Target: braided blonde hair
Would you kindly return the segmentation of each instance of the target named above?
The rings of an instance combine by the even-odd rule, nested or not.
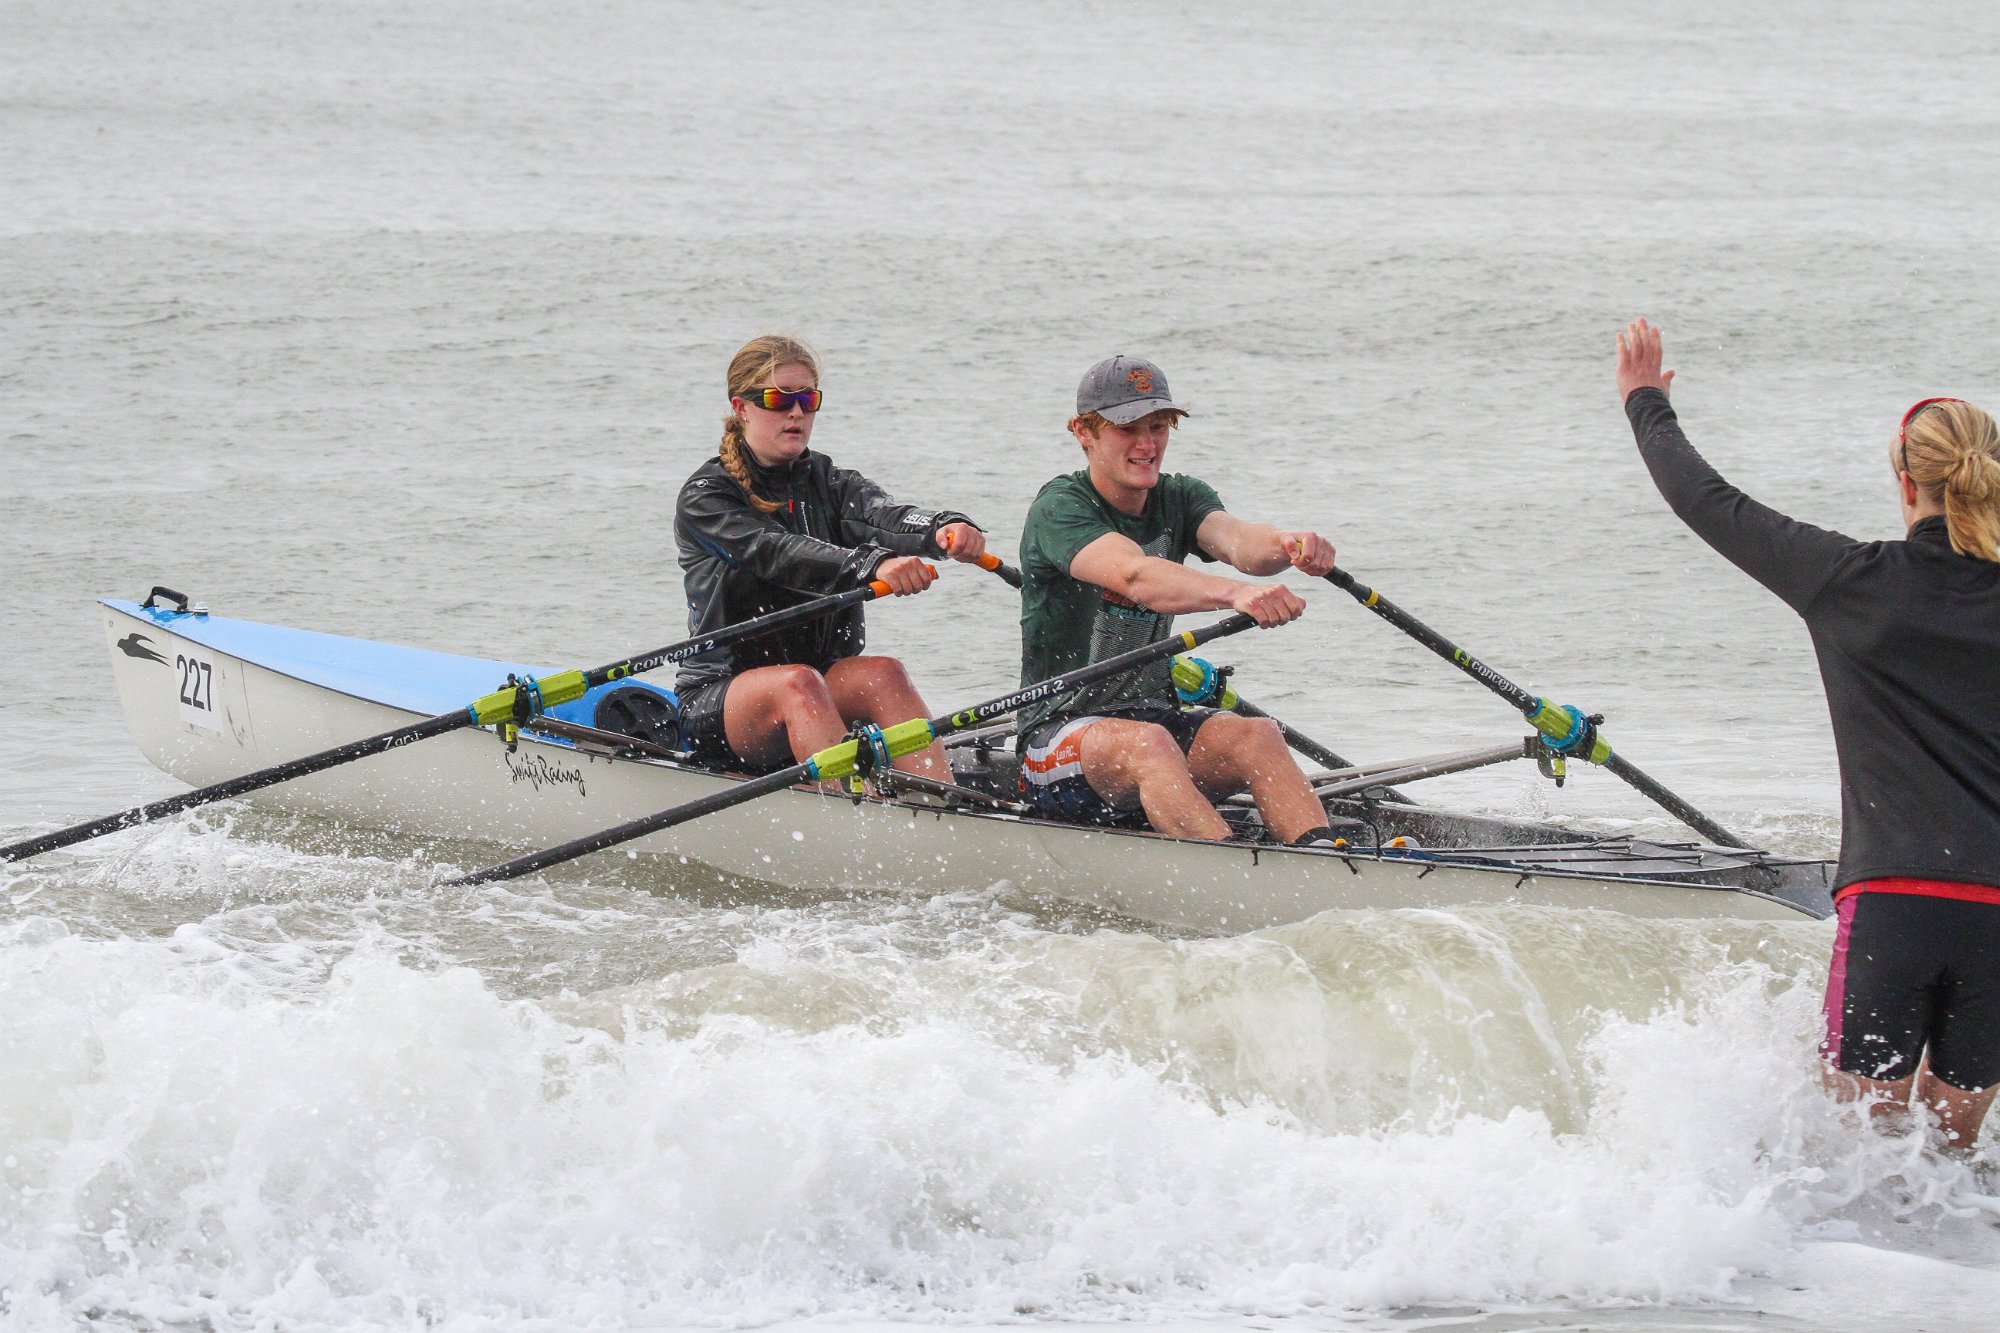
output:
[[[728,366],[727,386],[730,399],[745,396],[758,383],[784,365],[805,365],[817,383],[819,371],[815,354],[803,341],[784,335],[764,335],[747,342],[733,356]],[[718,455],[725,472],[736,482],[756,509],[764,513],[774,513],[783,506],[757,493],[746,459],[748,452],[746,428],[742,415],[733,410],[723,418],[723,430]]]
[[[2000,563],[2000,435],[1991,416],[1976,406],[1952,399],[1927,405],[1906,424],[1900,444],[1899,470],[1907,473],[1923,495],[1941,501],[1953,551]]]

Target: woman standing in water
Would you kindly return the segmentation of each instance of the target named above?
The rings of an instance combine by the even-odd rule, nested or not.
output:
[[[1947,1149],[1968,1152],[2000,1084],[2000,437],[1989,414],[1959,399],[1924,399],[1906,413],[1888,453],[1908,535],[1901,541],[1861,542],[1788,518],[1751,499],[1717,474],[1688,443],[1670,406],[1659,333],[1641,318],[1618,337],[1617,383],[1645,463],[1670,506],[1697,534],[1804,618],[1816,651],[1831,714],[1842,792],[1842,839],[1835,897],[1838,925],[1825,999],[1827,1084],[1843,1100],[1871,1096],[1878,1115],[1920,1104],[1936,1115]]]
[[[698,635],[829,594],[882,581],[899,596],[920,592],[936,578],[924,555],[974,561],[984,552],[983,533],[963,514],[895,503],[876,483],[809,450],[809,443],[822,401],[817,359],[805,344],[784,336],[763,336],[743,345],[729,363],[727,386],[731,404],[717,454],[694,472],[680,492],[674,524],[693,634]],[[898,659],[862,655],[865,632],[861,605],[688,658],[677,675],[686,744],[699,758],[715,764],[770,772],[840,741],[851,721],[887,725],[931,714]],[[943,746],[898,759],[897,767],[949,780]]]

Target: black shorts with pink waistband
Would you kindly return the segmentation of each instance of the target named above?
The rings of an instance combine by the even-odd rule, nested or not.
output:
[[[1115,807],[1099,796],[1084,777],[1080,750],[1083,731],[1108,717],[1163,726],[1185,755],[1190,750],[1201,727],[1219,711],[1207,708],[1147,708],[1114,714],[1059,717],[1035,726],[1020,737],[1023,793],[1041,815],[1060,820],[1116,826],[1144,826],[1144,814],[1136,808]]]
[[[1836,897],[1837,935],[1831,960],[1824,1009],[1827,1032],[1820,1051],[1834,1069],[1872,1079],[1894,1081],[1909,1077],[1927,1056],[1929,1073],[1953,1087],[1970,1092],[2000,1083],[2000,888],[1915,880],[1871,880],[1843,888]]]

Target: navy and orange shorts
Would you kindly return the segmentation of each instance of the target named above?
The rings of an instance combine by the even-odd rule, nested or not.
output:
[[[1021,736],[1023,794],[1039,813],[1051,819],[1114,826],[1141,826],[1145,820],[1136,805],[1124,809],[1105,801],[1084,778],[1081,756],[1082,733],[1090,726],[1109,717],[1164,726],[1184,755],[1190,750],[1201,727],[1218,711],[1210,708],[1148,708],[1113,714],[1055,718],[1030,729]]]
[[[1876,879],[1845,886],[1836,895],[1837,932],[1824,1003],[1826,1033],[1820,1052],[1835,1069],[1874,1080],[1897,1081],[1910,1077],[1927,1058],[1930,1074],[1955,1088],[1971,1092],[2000,1083],[2000,887],[1926,880]]]

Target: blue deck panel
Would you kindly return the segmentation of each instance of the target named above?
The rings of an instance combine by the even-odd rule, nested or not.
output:
[[[197,616],[159,607],[145,608],[128,600],[104,598],[102,604],[223,653],[338,692],[432,717],[461,707],[503,685],[508,674],[544,676],[557,669],[497,661],[216,616]],[[561,716],[567,709],[550,710]]]

